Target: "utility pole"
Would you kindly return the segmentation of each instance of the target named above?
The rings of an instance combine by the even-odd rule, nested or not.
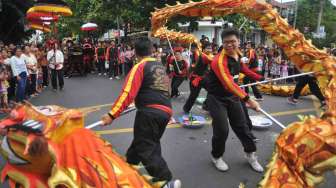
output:
[[[316,30],[316,34],[319,34],[320,27],[322,19],[323,14],[323,10],[325,2],[325,0],[320,0],[320,8],[318,18],[317,26]]]
[[[283,7],[282,9],[283,4],[282,0],[281,0],[280,4],[281,2],[280,9],[280,15],[282,18],[282,13]]]
[[[294,20],[293,27],[296,28],[297,19],[298,7],[298,0],[295,0],[295,7]]]

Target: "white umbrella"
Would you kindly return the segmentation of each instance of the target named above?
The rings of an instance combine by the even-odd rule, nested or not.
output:
[[[81,29],[83,31],[92,31],[97,29],[98,25],[94,23],[87,23],[83,25],[82,24]]]

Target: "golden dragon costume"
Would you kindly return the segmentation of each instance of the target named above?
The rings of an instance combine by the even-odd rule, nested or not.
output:
[[[29,104],[17,106],[11,113],[9,117],[0,122],[1,133],[4,137],[1,143],[1,153],[8,160],[1,172],[1,178],[2,182],[7,179],[11,188],[21,187],[26,188],[117,188],[125,187],[134,188],[150,188],[161,187],[164,182],[160,182],[154,185],[150,183],[151,176],[141,175],[137,172],[138,166],[131,166],[124,161],[113,149],[109,143],[104,141],[92,131],[84,127],[84,114],[81,110],[67,109],[56,106],[52,106],[36,107]]]
[[[172,40],[179,40],[177,36],[183,36],[183,40],[190,43],[195,41],[195,36],[185,33],[179,33],[170,31],[164,26],[171,17],[178,15],[199,17],[210,16],[223,16],[235,13],[239,13],[257,22],[263,30],[269,34],[275,43],[282,48],[290,60],[303,72],[318,72],[316,76],[327,100],[327,110],[321,118],[307,117],[302,121],[293,123],[281,133],[276,142],[276,146],[274,154],[263,179],[260,183],[258,187],[269,188],[312,188],[323,180],[323,173],[328,170],[336,169],[336,93],[336,74],[335,70],[336,63],[336,59],[330,56],[325,52],[318,49],[297,30],[291,28],[285,20],[281,18],[275,9],[263,0],[206,0],[198,2],[191,2],[184,4],[178,3],[173,6],[167,5],[165,8],[159,9],[152,13],[152,33],[154,37],[158,37],[164,39],[168,36]]]

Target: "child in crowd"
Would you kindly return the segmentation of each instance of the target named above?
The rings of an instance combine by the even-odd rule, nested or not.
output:
[[[279,51],[275,50],[277,51],[274,51],[274,54],[271,60],[271,77],[274,78],[279,78],[281,74],[281,56],[279,52]],[[275,83],[276,85],[276,82],[272,82]]]
[[[7,80],[9,76],[5,66],[1,64],[0,67],[0,99],[1,107],[0,112],[7,112],[9,111],[8,100],[8,92],[7,90],[9,86],[9,84]]]
[[[40,93],[42,92],[43,88],[43,74],[42,67],[40,67],[38,71],[37,78],[37,92]]]
[[[288,75],[288,60],[283,60],[281,64],[281,77],[287,77]],[[284,79],[283,82],[285,85],[287,83],[287,79]]]

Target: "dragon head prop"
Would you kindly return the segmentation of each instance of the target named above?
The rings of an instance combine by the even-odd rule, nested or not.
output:
[[[70,188],[89,187],[104,187],[114,188],[121,187],[144,188],[160,187],[165,182],[159,182],[154,185],[149,182],[151,177],[144,175],[140,175],[137,171],[138,167],[129,165],[113,150],[111,145],[100,138],[93,132],[84,127],[84,114],[81,110],[63,108],[58,106],[48,106],[38,107],[28,104],[22,104],[13,109],[9,116],[0,122],[1,131],[3,138],[0,151],[7,161],[1,173],[2,181],[8,179],[11,187],[21,186],[27,188],[43,188],[66,187]]]

